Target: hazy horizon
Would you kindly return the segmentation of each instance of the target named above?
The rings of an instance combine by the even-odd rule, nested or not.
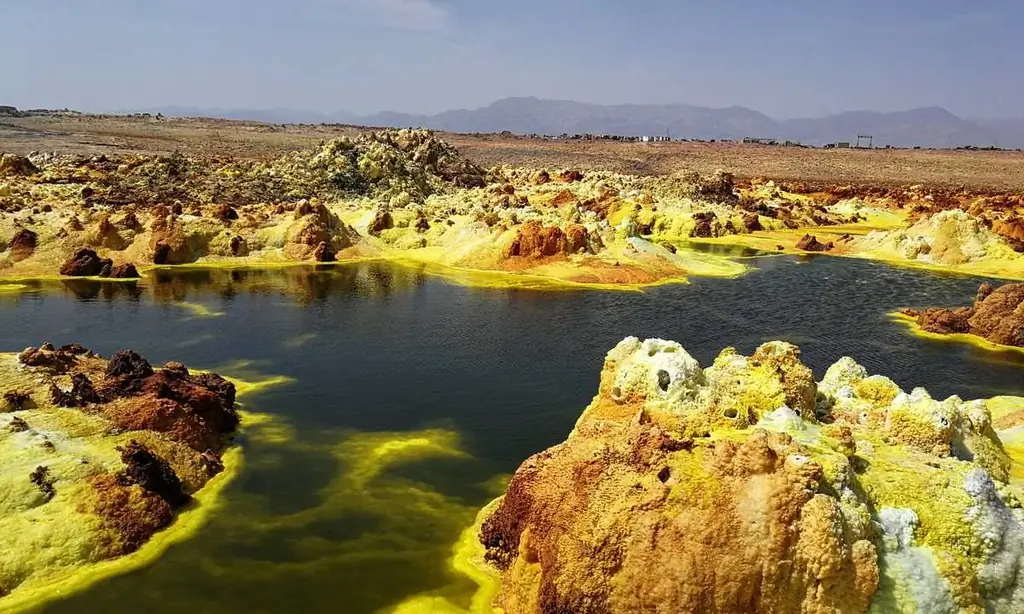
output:
[[[1015,31],[1024,18],[1024,5],[997,0],[967,8],[954,0],[844,1],[827,4],[800,0],[781,7],[745,0],[726,0],[707,7],[641,0],[627,5],[609,0],[544,2],[524,0],[513,5],[462,0],[298,0],[287,5],[267,0],[204,2],[200,0],[43,0],[31,3],[11,3],[0,26],[0,47],[11,60],[0,65],[3,104],[98,111],[176,106],[215,109],[283,109],[364,115],[387,111],[417,114],[479,108],[506,97],[531,97],[601,104],[684,104],[717,108],[741,105],[780,120],[861,110],[887,112],[939,106],[962,118],[1021,118],[1024,82],[1013,77],[1024,70],[1024,42]]]

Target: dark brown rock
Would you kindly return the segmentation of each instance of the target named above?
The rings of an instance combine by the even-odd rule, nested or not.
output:
[[[212,213],[212,217],[221,221],[226,222],[236,220],[239,218],[237,211],[228,204],[221,204],[215,206]]]
[[[693,213],[692,218],[695,223],[695,227],[690,231],[690,236],[696,238],[708,238],[717,236],[716,226],[719,226],[716,214],[712,211]]]
[[[103,276],[104,268],[109,276],[113,261],[109,259],[101,258],[92,248],[81,248],[60,267],[60,274],[64,276]]]
[[[130,350],[123,350],[116,353],[108,362],[105,374],[108,377],[117,377],[133,379],[142,379],[153,375],[154,371],[149,362],[144,358],[135,352]]]
[[[133,484],[137,484],[145,490],[158,496],[162,499],[173,509],[180,508],[189,502],[190,498],[183,490],[181,481],[167,462],[154,454],[144,446],[133,440],[127,445],[117,449],[125,466],[124,470],[118,475],[119,482],[126,486]]]
[[[26,392],[16,391],[5,392],[2,398],[4,410],[7,411],[19,411],[27,408],[31,400],[30,394]]]
[[[834,244],[832,242],[824,243],[820,243],[814,235],[805,234],[797,244],[796,248],[804,251],[819,252],[829,251],[834,248]]]
[[[51,399],[54,404],[63,407],[83,407],[91,403],[98,403],[102,400],[95,390],[92,382],[88,376],[83,373],[76,373],[72,375],[72,387],[70,391],[66,391],[53,384],[51,388]]]
[[[743,215],[743,222],[744,226],[748,232],[753,232],[763,230],[763,227],[760,222],[759,215],[756,213],[750,212]]]
[[[141,277],[135,266],[130,263],[121,264],[112,266],[108,276],[115,279],[133,279]]]
[[[154,248],[153,259],[153,263],[159,265],[169,264],[168,263],[171,250],[170,246],[165,243],[157,243]]]
[[[327,242],[320,242],[313,252],[313,258],[318,262],[334,262],[336,259],[336,255],[330,247]]]
[[[37,246],[38,236],[34,231],[26,228],[21,228],[15,234],[10,243],[9,247],[15,260],[21,260],[27,258],[33,254]]]
[[[368,227],[368,232],[373,235],[378,235],[383,231],[394,227],[393,219],[388,208],[381,206],[376,209],[373,218]]]

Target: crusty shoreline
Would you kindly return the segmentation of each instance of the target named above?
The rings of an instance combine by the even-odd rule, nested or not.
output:
[[[682,171],[668,177],[641,177],[598,171],[480,168],[431,132],[402,129],[331,141],[266,162],[231,158],[210,160],[180,156],[2,156],[0,164],[0,278],[14,279],[58,275],[131,280],[152,266],[196,265],[271,265],[290,262],[330,262],[372,259],[411,261],[456,270],[488,272],[531,277],[576,286],[637,288],[695,276],[735,277],[747,269],[741,263],[694,249],[691,240],[745,244],[769,253],[832,253],[1008,277],[1024,272],[1024,220],[1019,198],[911,188],[876,190],[798,184],[782,186],[763,180],[740,184],[726,171],[704,176]]]

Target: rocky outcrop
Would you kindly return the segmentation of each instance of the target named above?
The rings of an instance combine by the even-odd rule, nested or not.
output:
[[[89,248],[81,248],[60,267],[60,274],[64,276],[99,276],[103,270],[109,271],[113,265],[112,260],[108,259],[100,258],[95,251]]]
[[[315,261],[323,263],[330,262],[334,262],[336,259],[336,255],[327,242],[324,241],[319,243],[317,247],[314,250],[312,256]]]
[[[27,157],[14,154],[0,154],[0,177],[9,176],[23,176],[36,174],[40,170]]]
[[[373,216],[367,228],[368,233],[374,235],[378,236],[385,230],[393,228],[394,224],[390,211],[387,207],[382,205],[377,207],[373,213]]]
[[[719,236],[722,232],[721,224],[718,222],[716,214],[712,212],[699,212],[693,214],[694,227],[690,233],[690,236],[696,238],[707,238]]]
[[[973,306],[950,309],[944,308],[929,308],[924,310],[906,309],[900,310],[904,314],[917,319],[918,325],[923,331],[940,334],[972,334],[997,344],[1024,347],[1024,283],[1009,283],[996,289],[989,284],[984,284],[980,287]]]
[[[712,201],[726,203],[736,202],[738,199],[735,188],[735,179],[733,174],[720,169],[710,177],[699,178],[695,181],[696,193],[698,197]]]
[[[285,252],[292,260],[305,260],[312,259],[319,262],[333,261],[335,254],[354,245],[358,238],[357,233],[342,221],[324,205],[317,203],[300,207],[295,210],[295,220],[287,227]],[[324,244],[324,250],[319,247]],[[331,260],[324,260],[329,256]]]
[[[20,228],[14,235],[10,242],[9,248],[12,254],[13,260],[23,260],[29,257],[34,253],[38,243],[38,234],[30,229]]]
[[[129,263],[115,265],[111,259],[102,258],[91,248],[80,248],[62,265],[59,272],[63,276],[85,276],[124,279],[138,278],[139,274],[135,266]]]
[[[37,590],[92,564],[133,552],[174,521],[175,514],[224,467],[220,457],[238,423],[233,384],[214,374],[192,374],[181,364],[158,370],[136,352],[121,351],[108,360],[80,346],[44,344],[16,355],[0,353],[0,493],[0,534],[4,535],[5,548],[0,549],[0,608],[4,607],[4,593],[16,594],[21,590]]]
[[[504,249],[503,254],[504,259],[516,257],[531,259],[538,259],[570,253],[570,243],[565,233],[558,227],[545,227],[538,221],[533,220],[523,224],[513,239]],[[579,241],[580,235],[578,229],[575,233],[575,240]]]
[[[854,241],[853,245],[857,251],[883,256],[946,266],[956,266],[1002,260],[1019,261],[1020,256],[1013,251],[1006,238],[988,228],[985,218],[972,215],[960,209],[949,209],[924,217],[908,228],[888,231],[875,231]]]
[[[833,250],[834,246],[833,242],[824,243],[819,242],[815,235],[805,234],[797,243],[796,248],[800,250],[814,252],[821,252]]]
[[[597,394],[566,441],[528,459],[515,473],[503,497],[489,507],[479,535],[488,562],[502,574],[495,604],[507,612],[599,614],[623,612],[820,613],[1014,612],[1024,594],[1024,581],[1016,571],[1024,562],[1024,516],[1006,487],[1010,460],[993,431],[986,401],[934,400],[921,388],[907,394],[888,378],[870,375],[849,357],[839,360],[817,384],[794,346],[779,342],[766,343],[748,358],[729,348],[705,369],[676,342],[628,338],[607,355]]]

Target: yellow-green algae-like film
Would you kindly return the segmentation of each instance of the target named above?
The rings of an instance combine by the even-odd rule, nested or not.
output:
[[[467,468],[474,477],[458,481],[460,492],[467,484],[483,498],[494,498],[505,485],[489,478],[479,482],[472,457],[461,448],[459,436],[450,429],[430,428],[405,432],[362,432],[347,430],[303,430],[278,415],[245,413],[239,441],[245,457],[245,473],[224,494],[216,513],[194,538],[169,552],[144,574],[112,578],[79,597],[92,609],[122,609],[137,592],[162,595],[157,611],[187,611],[215,607],[226,585],[238,611],[314,610],[337,600],[340,581],[349,587],[376,586],[385,578],[391,590],[349,591],[344,603],[354,611],[392,612],[396,607],[405,612],[488,612],[498,583],[495,575],[484,565],[474,520],[480,507],[447,492],[445,485],[435,484],[435,462],[458,473]],[[247,373],[256,369],[252,364],[241,362],[217,367],[216,372]],[[240,392],[253,393],[263,382],[236,382]],[[253,482],[274,484],[273,492],[243,486]]]
[[[9,413],[2,427],[8,435],[0,450],[4,452],[0,482],[6,486],[23,480],[25,472],[38,462],[55,474],[58,495],[45,504],[29,510],[30,518],[8,506],[17,504],[5,491],[0,503],[0,535],[19,536],[32,542],[46,544],[45,549],[9,548],[0,562],[0,581],[11,573],[22,575],[27,568],[34,572],[8,594],[0,598],[0,613],[33,610],[48,602],[82,593],[104,580],[152,565],[172,548],[195,537],[223,507],[224,491],[246,466],[242,446],[232,444],[222,454],[224,469],[194,494],[189,505],[176,514],[172,525],[158,532],[136,551],[117,558],[88,562],[93,555],[80,549],[88,546],[88,517],[82,514],[74,499],[85,486],[72,481],[76,473],[67,465],[82,458],[117,464],[115,447],[143,434],[130,432],[119,435],[109,435],[99,419],[71,409],[36,407],[23,412],[41,437],[57,439],[66,453],[49,452],[41,458],[24,458],[30,449],[11,441],[20,434],[10,427],[15,415]],[[236,398],[240,401],[253,393],[290,382],[287,377],[273,376],[258,380],[228,379],[236,385]],[[19,370],[17,353],[0,354],[0,373],[8,385],[28,385],[33,375]],[[242,432],[247,431],[249,422],[258,425],[266,420],[262,415],[242,412]],[[38,569],[39,556],[51,567]],[[39,539],[30,537],[34,531]]]

